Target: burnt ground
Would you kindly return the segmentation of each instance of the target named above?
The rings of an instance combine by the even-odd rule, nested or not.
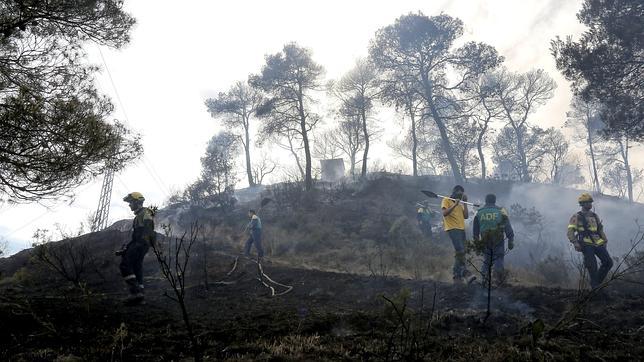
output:
[[[225,276],[231,269],[248,207],[256,207],[260,200],[225,212],[186,205],[159,210],[157,225],[170,224],[181,234],[197,220],[206,228],[191,253],[186,285],[186,305],[205,360],[598,360],[644,360],[644,272],[628,276],[642,285],[613,283],[572,316],[567,311],[578,305],[577,272],[561,249],[544,250],[544,243],[517,238],[515,251],[529,255],[531,260],[518,265],[508,265],[510,283],[493,291],[491,316],[486,319],[486,292],[479,286],[462,286],[449,284],[454,249],[444,233],[440,233],[431,240],[424,240],[414,221],[419,189],[448,190],[450,186],[439,180],[386,177],[363,183],[307,193],[293,183],[274,186],[268,195],[275,200],[260,212],[265,223],[265,246],[272,263],[265,265],[265,271],[274,281],[294,287],[290,293],[274,297],[257,279],[257,264],[244,260],[230,277]],[[82,266],[76,287],[38,259],[38,249],[30,249],[0,260],[0,361],[168,361],[191,360],[193,349],[178,304],[163,294],[173,295],[151,251],[145,259],[147,305],[125,308],[121,301],[126,295],[114,251],[130,238],[127,219],[104,231],[46,244],[49,257],[59,257],[68,277],[76,275],[73,266]],[[467,185],[475,196],[491,191],[503,196],[509,184]],[[514,214],[515,232],[521,227],[521,219]],[[534,218],[525,217],[523,223],[534,227]],[[173,244],[160,237],[163,250]],[[276,286],[278,294],[286,289]]]
[[[225,254],[214,254],[210,261],[209,271],[210,285],[206,288],[199,273],[191,275],[187,292],[187,306],[206,360],[272,360],[407,360],[420,359],[443,360],[641,360],[644,356],[644,309],[642,294],[625,285],[614,285],[592,300],[583,313],[559,330],[550,330],[576,300],[577,290],[508,286],[493,290],[493,315],[485,322],[485,294],[481,287],[354,275],[291,268],[276,261],[265,265],[265,271],[274,281],[293,286],[292,292],[271,298],[269,289],[256,280],[257,265],[242,259],[233,275],[226,277],[234,258]],[[9,361],[142,360],[168,361],[190,359],[190,343],[176,303],[163,294],[172,292],[159,273],[150,272],[146,282],[147,305],[127,308],[121,304],[125,289],[116,275],[104,275],[101,282],[90,283],[84,293],[54,278],[44,283],[21,281],[5,282],[0,293],[0,359]],[[546,324],[543,333],[538,327],[540,320]],[[219,279],[232,283],[225,285],[215,284]],[[148,255],[148,271],[154,266]],[[392,300],[394,307],[383,298]]]

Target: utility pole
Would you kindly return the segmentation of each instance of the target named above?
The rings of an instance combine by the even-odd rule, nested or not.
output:
[[[91,227],[91,232],[101,231],[107,227],[113,184],[115,169],[115,158],[121,143],[120,140],[121,134],[119,134],[119,139],[114,150],[114,156],[106,161],[105,173],[101,189],[98,207],[93,219]]]
[[[103,180],[99,202],[91,227],[91,231],[94,232],[102,230],[106,228],[108,220],[111,197],[113,185],[114,173],[114,169],[108,166]]]

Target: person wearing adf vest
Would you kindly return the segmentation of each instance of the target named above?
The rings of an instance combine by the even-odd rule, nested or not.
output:
[[[496,196],[493,194],[488,194],[485,199],[485,203],[484,207],[479,209],[474,219],[473,226],[473,236],[476,241],[481,237],[486,241],[482,271],[484,283],[487,277],[487,272],[492,264],[494,274],[497,284],[502,284],[504,276],[505,236],[508,241],[508,249],[512,250],[514,246],[514,234],[506,209],[496,206]]]

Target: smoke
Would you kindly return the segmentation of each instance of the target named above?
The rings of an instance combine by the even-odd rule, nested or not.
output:
[[[540,239],[537,235],[529,235],[535,230],[519,223],[513,223],[517,233],[517,251],[521,249],[521,235],[524,239],[539,240],[543,245],[544,255],[562,252],[566,254],[571,247],[566,235],[568,223],[572,215],[580,210],[577,199],[582,191],[544,184],[516,184],[511,187],[510,192],[504,195],[500,195],[497,204],[505,206],[510,211],[510,206],[517,203],[526,208],[534,207],[543,217],[543,231]],[[594,197],[594,210],[601,219],[609,241],[608,246],[609,251],[613,257],[619,257],[628,251],[631,246],[631,240],[638,230],[637,217],[644,212],[644,205],[637,203],[631,203],[614,197],[598,195]],[[508,255],[508,260],[513,260],[513,254],[521,254],[514,251]],[[513,214],[509,212],[511,221]]]

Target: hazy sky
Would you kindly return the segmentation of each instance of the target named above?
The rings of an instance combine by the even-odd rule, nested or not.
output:
[[[161,204],[173,189],[182,188],[197,177],[200,169],[199,159],[204,152],[206,141],[220,129],[204,108],[205,99],[260,70],[266,53],[277,53],[285,43],[293,41],[312,49],[314,60],[325,67],[327,79],[337,78],[350,68],[358,57],[366,56],[369,42],[376,30],[391,23],[402,14],[420,11],[429,16],[444,12],[464,21],[466,39],[488,42],[506,58],[505,65],[516,72],[542,67],[556,80],[558,87],[552,100],[531,117],[534,122],[546,126],[562,126],[570,99],[568,85],[556,70],[549,49],[549,42],[557,35],[578,35],[583,29],[575,17],[582,0],[559,0],[349,1],[166,1],[126,0],[126,8],[137,20],[130,45],[119,51],[101,49],[116,89],[116,93],[96,45],[88,44],[89,60],[104,69],[97,77],[98,87],[112,98],[116,108],[114,116],[142,134],[146,156],[115,177],[110,222],[132,216],[122,198],[128,192],[140,190],[151,204]],[[28,246],[35,228],[52,228],[55,223],[65,224],[69,230],[78,228],[79,223],[95,212],[102,179],[90,184],[81,186],[73,203],[62,202],[39,205],[0,205],[0,236],[9,240],[13,251]],[[398,134],[389,131],[383,135],[374,157],[387,155],[385,140]]]

